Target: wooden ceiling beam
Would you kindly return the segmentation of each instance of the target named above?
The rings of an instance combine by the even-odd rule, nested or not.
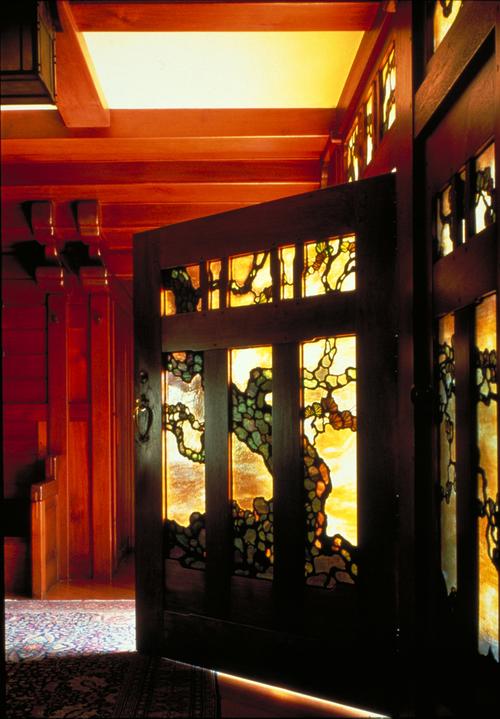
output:
[[[370,28],[379,6],[379,2],[263,2],[171,2],[81,2],[77,0],[71,3],[75,19],[81,32],[100,31],[169,31],[305,31],[366,30]]]
[[[16,159],[21,162],[64,161],[71,157],[71,162],[153,162],[175,160],[247,160],[252,161],[256,159],[318,159],[327,140],[325,135],[309,135],[305,136],[241,137],[151,138],[146,142],[141,138],[81,138],[41,140],[35,139],[4,140],[2,144],[2,160]]]
[[[174,204],[179,203],[206,204],[223,202],[246,203],[263,202],[312,191],[318,188],[318,182],[285,182],[184,182],[172,183],[164,182],[129,184],[87,184],[49,185],[51,184],[2,186],[2,200],[5,209],[12,203],[18,204],[34,198],[41,200],[52,200],[59,203],[90,199],[96,199],[103,203],[121,202],[126,203],[155,203]]]
[[[110,114],[103,94],[99,86],[92,62],[84,40],[75,22],[70,4],[67,0],[61,0],[58,4],[58,12],[62,30],[56,33],[56,97],[57,107],[65,125],[72,128],[91,127],[106,127],[110,125]]]
[[[10,161],[3,161],[3,185],[54,185],[77,184],[81,185],[100,184],[116,184],[118,177],[123,184],[170,182],[319,182],[320,174],[319,158],[315,160],[286,160],[224,161],[216,162],[207,160],[159,162],[117,162],[113,163],[85,162],[70,163],[64,162],[41,162],[37,163]]]
[[[3,111],[0,130],[2,139],[71,138],[144,138],[145,142],[148,138],[213,137],[252,137],[273,136],[328,135],[335,122],[336,112],[334,108],[319,108],[275,109],[265,108],[261,109],[211,109],[195,110],[189,109],[167,110],[110,110],[110,127],[91,127],[83,129],[65,126],[56,111]]]

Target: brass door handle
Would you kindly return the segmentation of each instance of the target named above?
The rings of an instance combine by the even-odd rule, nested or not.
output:
[[[149,442],[150,437],[149,435],[153,420],[153,411],[145,394],[141,394],[140,398],[135,401],[134,415],[137,431],[138,440],[143,443]]]

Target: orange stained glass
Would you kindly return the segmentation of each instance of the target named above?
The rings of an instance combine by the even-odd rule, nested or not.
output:
[[[280,300],[293,299],[294,293],[294,273],[295,245],[279,247],[280,277]]]
[[[207,263],[208,283],[208,310],[220,309],[220,278],[222,267],[222,260],[211,260]]]
[[[365,130],[365,137],[366,149],[365,164],[368,165],[371,161],[373,157],[374,143],[374,126],[373,103],[373,92],[370,92],[364,106]]]
[[[203,462],[203,452],[202,439],[204,416],[204,394],[200,374],[196,374],[189,383],[169,372],[164,372],[163,379],[164,403],[167,412],[171,409],[171,424],[175,424],[175,431],[164,428],[163,432],[164,442],[164,473],[166,481],[166,517],[184,527],[188,527],[190,517],[193,512],[205,513],[205,466]],[[184,353],[174,353],[176,359],[182,361]],[[199,461],[193,461],[192,457],[196,457]]]
[[[476,181],[475,204],[475,231],[479,232],[495,221],[496,212],[495,209],[495,193],[496,179],[495,156],[495,146],[493,142],[486,149],[475,161]]]
[[[349,291],[354,290],[356,285],[355,266],[355,235],[339,237],[332,237],[319,241],[305,242],[304,247],[304,296],[308,297],[325,294],[334,291]]]
[[[165,285],[161,293],[161,312],[163,316],[173,315],[188,312],[201,311],[201,303],[199,300],[200,278],[200,268],[198,264],[181,267],[174,267],[166,269],[164,279]]]
[[[352,421],[356,416],[356,336],[347,336],[302,343],[303,393],[303,405],[305,413],[303,428],[306,439],[327,466],[330,474],[331,490],[325,505],[327,525],[326,534],[331,537],[338,533],[352,544],[357,544],[357,435]],[[308,406],[312,410],[308,418]]]
[[[230,351],[230,361],[231,381],[239,392],[240,400],[236,403],[236,409],[239,413],[236,420],[233,412],[233,430],[231,434],[232,474],[232,497],[242,509],[252,510],[254,499],[260,496],[269,501],[273,496],[273,487],[272,476],[266,464],[267,454],[264,446],[271,419],[263,409],[262,400],[268,405],[272,405],[272,395],[270,391],[264,395],[259,394],[259,383],[261,376],[256,370],[264,369],[270,372],[272,368],[272,346],[262,346],[253,348],[234,349]],[[254,374],[258,374],[256,380]]]
[[[437,245],[438,256],[443,257],[451,253],[454,249],[451,234],[451,219],[452,215],[451,194],[451,185],[447,185],[438,195],[436,199],[436,223]]]
[[[439,380],[439,470],[441,497],[440,508],[441,554],[441,567],[449,594],[457,590],[457,562],[456,483],[456,418],[454,336],[455,322],[453,314],[449,314],[440,319],[439,324],[438,372]]]
[[[434,7],[433,24],[433,50],[435,51],[455,21],[462,4],[462,0],[437,0]]]
[[[383,134],[392,126],[396,118],[396,98],[395,94],[396,86],[396,72],[395,49],[393,46],[381,71],[381,86],[382,104],[381,111],[382,117],[381,130]]]
[[[498,527],[494,517],[498,510],[498,410],[496,364],[497,339],[496,332],[496,295],[489,295],[476,308],[476,340],[477,356],[476,381],[478,389],[477,416],[477,441],[479,453],[478,482],[478,498],[481,508],[481,515],[478,521],[479,581],[479,653],[486,655],[490,650],[497,661],[499,661],[499,593],[498,556],[495,560],[495,548],[498,553]]]
[[[359,124],[358,119],[356,119],[346,144],[346,167],[347,181],[350,182],[357,181],[360,176],[359,151],[358,143],[359,131]]]
[[[229,258],[229,307],[235,307],[272,302],[272,280],[270,264],[270,256],[268,252],[257,253],[233,257]]]

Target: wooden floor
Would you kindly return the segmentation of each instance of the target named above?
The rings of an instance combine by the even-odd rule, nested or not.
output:
[[[283,717],[371,717],[380,716],[375,713],[361,710],[272,687],[219,673],[218,680],[221,703],[221,719],[233,718],[266,717],[270,718]],[[49,591],[47,599],[55,600],[70,599],[135,599],[134,582],[134,555],[129,555],[121,564],[112,582],[108,584],[91,581],[61,581]],[[22,598],[12,595],[6,595],[12,598]]]

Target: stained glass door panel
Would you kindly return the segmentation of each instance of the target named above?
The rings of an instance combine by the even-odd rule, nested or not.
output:
[[[314,659],[330,646],[338,680],[331,688],[337,698],[382,708],[387,706],[388,663],[395,660],[396,611],[393,551],[396,377],[394,363],[396,331],[391,293],[394,265],[394,178],[393,174],[143,233],[135,238],[136,362],[151,429],[136,440],[138,513],[137,592],[139,646],[181,660],[323,694],[331,684],[330,668]],[[371,679],[361,687],[355,679],[363,664],[371,663]],[[367,652],[358,657],[361,643]]]

